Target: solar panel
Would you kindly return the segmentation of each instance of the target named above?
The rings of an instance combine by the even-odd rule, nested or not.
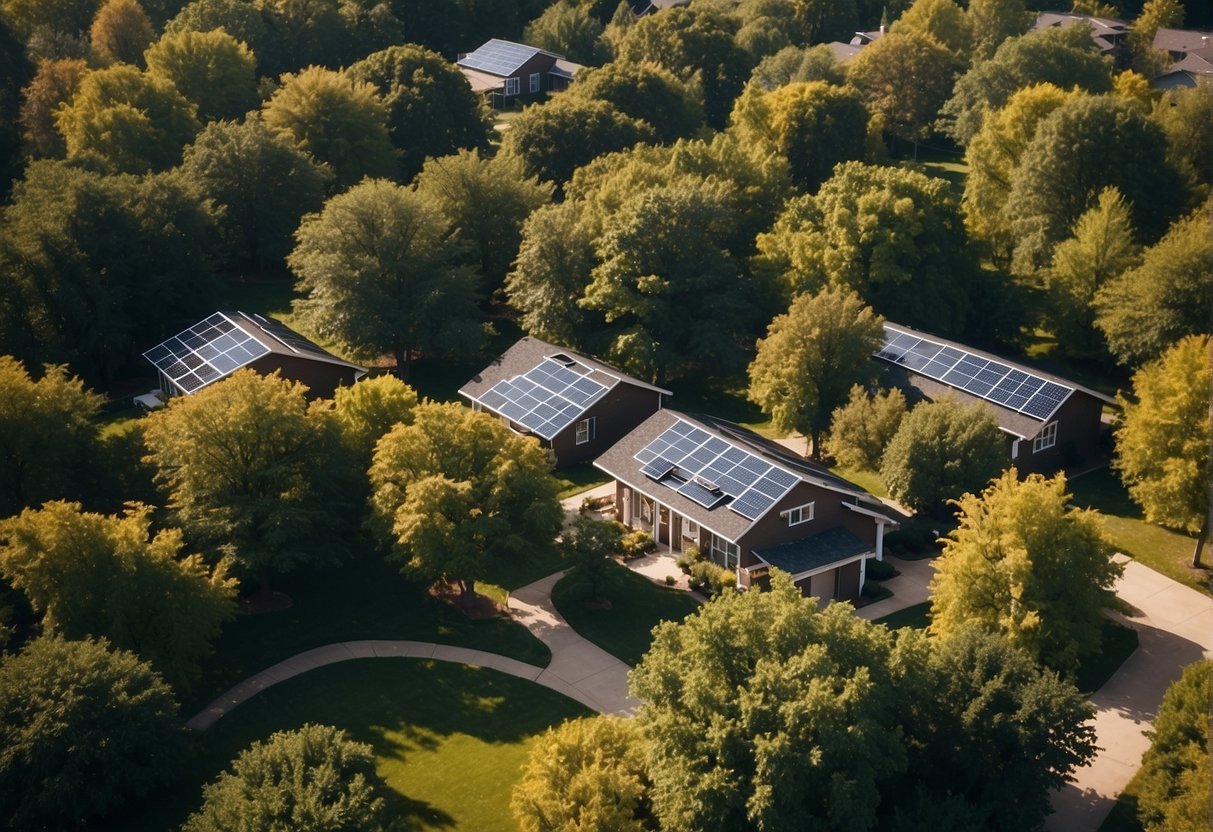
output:
[[[142,354],[177,388],[188,394],[221,379],[269,352],[269,348],[241,329],[223,313],[216,313]]]
[[[508,76],[541,50],[526,45],[493,39],[458,61],[459,65],[501,76]]]
[[[608,387],[591,380],[584,375],[550,358],[546,358],[524,374],[499,381],[477,399],[478,403],[488,409],[504,415],[545,439],[550,440],[571,424],[608,391]],[[588,374],[591,370],[575,363],[574,368]]]
[[[296,353],[304,352],[326,356],[330,355],[326,350],[294,331],[275,319],[254,313],[251,317],[255,324],[269,335]]]
[[[642,473],[709,509],[729,500],[728,507],[747,519],[756,520],[801,480],[796,475],[777,467],[757,456],[682,420],[678,420],[636,453],[634,458],[643,464]]]
[[[886,326],[884,344],[876,356],[979,397],[1046,422],[1072,392],[1072,388],[1052,382],[1000,362],[986,358],[918,336],[896,331]]]

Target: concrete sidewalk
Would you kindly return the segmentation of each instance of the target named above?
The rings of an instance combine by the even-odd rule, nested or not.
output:
[[[930,596],[929,585],[935,573],[934,560],[930,558],[915,560],[907,560],[886,554],[885,560],[897,568],[900,574],[889,580],[882,583],[893,592],[893,596],[864,606],[856,610],[856,616],[869,620],[875,620],[911,606],[928,601]]]

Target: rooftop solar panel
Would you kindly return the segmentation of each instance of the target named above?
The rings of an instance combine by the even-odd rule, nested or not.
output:
[[[1052,382],[997,361],[992,360],[918,336],[900,332],[886,326],[884,346],[875,354],[881,358],[974,395],[1046,422],[1074,389]]]
[[[528,60],[542,50],[530,46],[493,39],[458,61],[458,65],[487,72],[491,74],[505,77],[511,75]]]
[[[571,368],[551,358],[547,358],[524,374],[497,382],[476,400],[483,407],[504,415],[545,439],[550,440],[580,417],[592,404],[605,395],[609,388],[587,378],[590,369],[574,362]]]
[[[216,313],[145,352],[144,357],[178,389],[188,394],[218,380],[270,352],[269,348],[237,326],[222,313]]]

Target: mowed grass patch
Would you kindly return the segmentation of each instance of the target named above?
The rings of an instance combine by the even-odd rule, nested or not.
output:
[[[889,498],[889,493],[878,472],[860,468],[852,468],[840,466],[836,466],[830,470],[835,475],[863,488],[873,495],[884,498]]]
[[[909,628],[916,629],[924,629],[930,624],[930,602],[926,601],[897,611],[874,621],[877,624],[882,624],[891,629]]]
[[[561,486],[557,496],[562,500],[580,493],[611,482],[611,478],[588,462],[557,470],[553,473]]]
[[[1182,584],[1212,596],[1209,569],[1192,569],[1190,562],[1195,541],[1193,537],[1146,522],[1139,507],[1130,500],[1127,492],[1115,473],[1108,468],[1100,468],[1069,480],[1068,485],[1076,505],[1097,510],[1103,518],[1105,533],[1117,550]]]
[[[680,621],[701,606],[689,592],[660,586],[612,561],[597,595],[611,602],[608,609],[592,602],[590,588],[575,575],[568,576],[556,584],[552,597],[557,610],[579,634],[631,666],[637,665],[652,644],[652,629],[661,621]]]
[[[378,770],[394,792],[390,810],[409,830],[517,830],[509,806],[510,794],[533,742],[540,733],[568,719],[592,715],[585,707],[542,686],[495,671],[443,662],[397,658],[352,660],[314,670],[270,688],[236,708],[207,731],[192,736],[193,752],[184,762],[177,786],[153,796],[139,812],[120,819],[120,829],[159,831],[177,827],[201,805],[202,787],[228,767],[231,760],[254,741],[263,741],[276,731],[296,729],[309,722],[337,726],[374,749]]]

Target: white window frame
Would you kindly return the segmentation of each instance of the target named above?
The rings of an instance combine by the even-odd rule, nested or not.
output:
[[[575,428],[575,444],[580,445],[585,444],[594,439],[596,432],[596,417],[588,417],[577,422]]]
[[[534,93],[541,91],[541,77],[540,73],[531,73],[529,77],[529,92]]]
[[[1037,453],[1055,446],[1057,440],[1058,422],[1054,421],[1045,425],[1033,440],[1033,452]]]
[[[739,562],[739,546],[722,538],[713,533],[711,541],[711,552],[713,561],[728,568],[736,569]]]
[[[505,78],[505,96],[515,96],[519,94],[520,88],[520,79],[516,77]]]
[[[814,520],[815,502],[809,502],[809,503],[789,509],[780,514],[788,519],[788,526],[794,526]]]
[[[699,527],[696,522],[688,519],[685,519],[683,523],[683,537],[697,541],[699,536]]]

